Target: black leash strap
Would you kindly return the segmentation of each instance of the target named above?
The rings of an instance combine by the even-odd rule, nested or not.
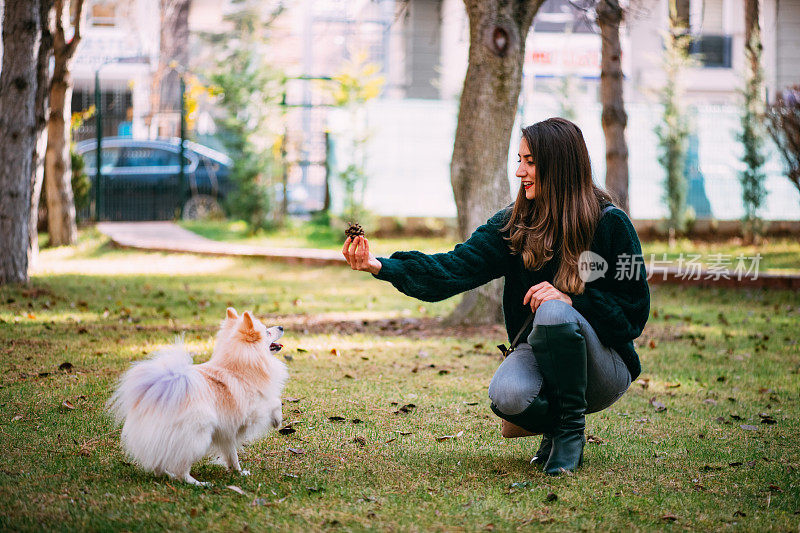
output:
[[[513,340],[509,348],[506,348],[505,344],[496,345],[497,347],[502,353],[505,358],[511,353],[512,353],[519,343],[521,337],[525,331],[532,322],[536,313],[531,312],[521,328]]]

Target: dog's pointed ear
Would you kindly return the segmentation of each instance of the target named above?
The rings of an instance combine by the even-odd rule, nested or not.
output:
[[[253,318],[249,311],[245,311],[242,316],[242,322],[238,329],[238,333],[241,335],[242,341],[254,343],[261,340],[261,333],[254,328]]]
[[[233,307],[228,307],[226,311],[226,315],[228,319],[234,320],[238,319],[238,315],[236,311]]]
[[[243,314],[243,324],[241,329],[244,330],[252,330],[254,329],[252,316],[249,311],[245,311]]]

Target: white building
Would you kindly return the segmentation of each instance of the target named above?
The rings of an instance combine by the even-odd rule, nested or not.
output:
[[[73,97],[73,112],[94,106],[95,76],[99,72],[104,118],[104,135],[131,134],[138,137],[147,137],[145,119],[150,107],[151,75],[157,63],[159,47],[159,0],[86,0],[83,11],[82,38],[73,60],[72,75],[74,84]],[[95,136],[94,119],[82,126],[76,137],[81,139]]]

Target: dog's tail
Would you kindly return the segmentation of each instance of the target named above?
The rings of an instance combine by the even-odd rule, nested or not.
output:
[[[173,413],[181,409],[189,396],[203,386],[202,376],[192,367],[192,357],[186,350],[182,342],[178,340],[172,345],[158,350],[148,359],[136,362],[132,366],[121,378],[117,388],[107,404],[117,423],[122,424],[133,411],[145,412],[152,410],[164,414]]]

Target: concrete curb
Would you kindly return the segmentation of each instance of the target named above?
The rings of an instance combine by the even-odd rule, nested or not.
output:
[[[236,244],[210,240],[182,228],[171,222],[101,222],[96,225],[98,230],[109,238],[114,245],[124,248],[177,253],[260,258],[294,264],[317,265],[347,265],[340,251],[316,249],[288,248],[273,248]],[[650,271],[648,280],[650,284],[674,284],[687,286],[731,288],[800,290],[800,275],[788,274],[760,273],[756,276],[739,277],[730,275],[722,276],[704,271],[687,276],[675,268],[654,268]]]

